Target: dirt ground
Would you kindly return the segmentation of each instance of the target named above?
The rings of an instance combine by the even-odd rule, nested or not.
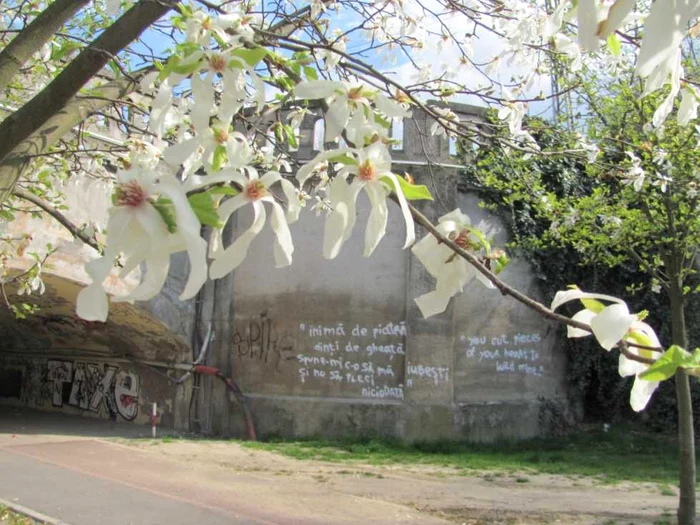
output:
[[[352,496],[380,501],[404,507],[409,512],[425,513],[448,522],[470,525],[484,524],[531,525],[537,524],[608,525],[646,524],[661,525],[674,523],[677,496],[664,491],[656,484],[630,483],[603,485],[590,478],[533,474],[486,472],[470,472],[468,476],[449,468],[418,466],[373,466],[361,464],[339,464],[307,460],[299,460],[264,451],[251,450],[234,443],[199,441],[117,440],[121,445],[134,448],[154,457],[180,463],[188,470],[195,468],[202,477],[220,478],[222,474],[229,476],[253,476],[267,482],[273,490],[285,492],[296,488],[314,489],[328,498]]]

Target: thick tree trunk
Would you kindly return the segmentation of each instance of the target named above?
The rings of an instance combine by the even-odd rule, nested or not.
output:
[[[89,3],[89,0],[55,0],[11,41],[0,53],[0,91],[4,90],[23,65],[30,59],[32,55],[40,50],[64,24],[84,6]]]
[[[690,390],[689,377],[683,370],[679,369],[675,377],[677,397],[680,463],[679,467],[680,489],[680,500],[677,514],[679,525],[694,525],[696,513],[695,485],[696,481],[695,446],[693,414]],[[674,344],[687,350],[688,344],[683,293],[682,286],[679,279],[671,283],[670,298],[672,322],[672,338]]]

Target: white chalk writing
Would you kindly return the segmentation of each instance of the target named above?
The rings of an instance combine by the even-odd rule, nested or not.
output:
[[[403,379],[403,362],[396,360],[405,356],[405,338],[407,334],[406,321],[363,325],[359,323],[299,323],[300,341],[309,341],[301,346],[307,351],[301,351],[295,358],[298,365],[297,374],[299,382],[316,384],[343,385],[343,392],[356,392],[364,398],[402,400],[404,396]]]
[[[463,335],[459,338],[463,345],[466,358],[470,361],[490,366],[492,362],[496,373],[513,374],[521,374],[533,376],[542,376],[545,372],[544,366],[540,364],[540,350],[537,348],[542,341],[542,336],[538,333],[519,333],[511,335],[505,334],[490,337]]]

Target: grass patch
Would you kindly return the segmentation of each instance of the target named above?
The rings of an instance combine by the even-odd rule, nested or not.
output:
[[[678,451],[675,437],[636,430],[632,427],[618,426],[605,433],[598,426],[564,438],[540,438],[523,441],[488,444],[458,443],[447,442],[409,445],[383,440],[355,440],[339,441],[317,440],[295,441],[282,440],[266,442],[241,442],[242,447],[275,452],[301,460],[313,459],[338,463],[365,463],[373,465],[426,465],[453,468],[459,471],[477,470],[594,476],[604,483],[615,483],[625,480],[677,484]]]
[[[17,513],[10,508],[4,505],[0,505],[0,525],[38,525],[38,522],[22,514]]]

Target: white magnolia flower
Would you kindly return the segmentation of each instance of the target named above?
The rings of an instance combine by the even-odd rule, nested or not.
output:
[[[527,113],[527,104],[520,102],[505,102],[502,108],[500,108],[497,115],[500,120],[505,121],[508,125],[509,130],[511,134],[516,135],[523,133],[521,128],[523,119]]]
[[[627,151],[626,154],[632,162],[632,166],[626,171],[622,183],[626,185],[632,185],[637,192],[641,191],[645,178],[646,174],[641,165],[641,161],[634,153]]]
[[[201,44],[209,48],[213,40],[228,44],[237,38],[230,30],[240,28],[244,28],[244,32],[250,30],[249,27],[241,25],[241,17],[235,14],[227,14],[216,16],[212,16],[201,11],[197,11],[187,19],[187,27],[186,40],[197,44]]]
[[[556,51],[561,53],[572,60],[570,68],[571,72],[576,72],[581,70],[583,64],[581,51],[579,45],[566,35],[559,33],[554,38],[554,47]],[[565,3],[561,4],[565,6]]]
[[[242,133],[233,131],[229,125],[216,123],[201,133],[172,145],[163,152],[163,159],[173,167],[184,166],[183,178],[186,179],[187,189],[194,189],[203,179],[193,174],[203,165],[209,174],[215,174],[224,167],[239,169],[248,165],[254,160],[254,154],[250,147],[247,139]],[[206,177],[207,183],[212,183],[211,177]]]
[[[439,116],[432,124],[430,130],[431,135],[440,136],[444,135],[445,136],[456,129],[455,123],[459,123],[460,119],[453,111],[448,108],[430,107]]]
[[[343,55],[336,52],[337,51],[342,53],[346,51],[348,38],[343,36],[342,36],[334,41],[331,46],[331,49],[322,49],[315,52],[319,58],[325,60],[324,67],[327,71],[334,69],[338,64]]]
[[[351,116],[359,109],[365,107],[369,108],[371,105],[368,93],[365,86],[336,81],[317,80],[299,83],[295,89],[295,96],[300,99],[326,99],[328,110],[325,115],[325,142],[335,141],[341,134]]]
[[[415,301],[425,318],[442,312],[446,309],[451,298],[458,293],[462,291],[465,284],[475,277],[487,287],[493,289],[494,285],[465,260],[454,253],[451,248],[440,242],[430,233],[413,247],[412,251],[430,274],[437,279],[436,289],[415,299]],[[469,218],[458,209],[441,217],[436,227],[439,232],[452,240],[461,247],[469,248],[471,242],[469,238],[471,234]]]
[[[572,319],[588,325],[601,346],[608,351],[622,341],[649,346],[657,348],[661,346],[655,333],[649,325],[640,321],[638,316],[630,313],[625,302],[615,297],[599,294],[587,293],[576,288],[565,291],[557,292],[551,306],[552,311],[565,303],[574,300],[581,300],[585,308],[574,315]],[[642,380],[639,375],[647,369],[649,365],[627,358],[621,352],[619,363],[619,374],[624,377],[636,375],[630,398],[631,407],[638,412],[645,408],[651,396],[658,386],[658,382]],[[629,345],[628,352],[647,358],[654,358],[655,354],[651,351]],[[566,328],[568,337],[583,337],[592,334],[588,331],[570,326]],[[612,303],[606,307],[600,300]]]
[[[696,87],[686,83],[681,90],[681,102],[678,111],[678,124],[681,126],[685,126],[691,121],[697,119],[697,109],[698,111],[700,93]]]
[[[209,120],[215,112],[222,122],[229,122],[235,113],[241,109],[246,96],[246,72],[253,83],[256,94],[254,101],[260,106],[264,104],[264,86],[259,77],[243,59],[233,54],[234,48],[221,51],[195,51],[179,64],[181,68],[195,68],[195,72],[191,78],[191,85],[194,102],[190,117],[195,130],[199,133],[209,128]],[[216,86],[221,79],[222,84],[221,99],[216,104]]]
[[[82,290],[77,299],[77,313],[82,319],[105,322],[108,312],[108,300],[103,285],[120,254],[124,254],[126,261],[120,275],[125,276],[144,262],[146,267],[146,274],[139,286],[128,295],[117,299],[121,301],[142,301],[150,299],[160,291],[167,278],[171,253],[187,250],[190,261],[190,276],[179,299],[185,300],[194,296],[206,280],[206,255],[207,243],[200,235],[201,224],[190,206],[181,184],[172,176],[157,177],[152,171],[136,168],[131,170],[119,172],[117,176],[119,183],[115,193],[115,206],[109,210],[106,245],[103,256],[88,263],[85,268],[93,283]],[[167,200],[164,205],[171,206],[173,224],[168,224],[155,206],[157,195]]]
[[[336,257],[342,245],[350,236],[355,224],[355,212],[356,200],[360,191],[364,190],[371,204],[371,210],[365,234],[364,256],[369,258],[385,234],[388,217],[387,197],[390,189],[396,192],[406,227],[405,249],[415,241],[415,226],[406,200],[396,176],[391,171],[391,157],[385,145],[380,142],[376,142],[367,147],[351,152],[357,156],[357,164],[346,164],[335,179],[342,178],[346,179],[350,175],[354,176],[352,182],[348,185],[346,194],[340,191],[340,183],[331,183],[329,197],[335,210],[339,203],[343,202],[348,212],[341,212],[343,221],[332,213],[327,220],[324,244],[324,257],[331,259]]]
[[[220,175],[236,183],[243,189],[240,193],[222,203],[219,208],[219,216],[225,224],[235,211],[248,204],[252,205],[254,212],[254,220],[250,228],[239,236],[230,246],[224,247],[220,244],[223,228],[215,230],[209,255],[214,259],[210,268],[210,278],[217,279],[223,277],[238,267],[244,260],[251,242],[261,232],[266,220],[266,212],[263,203],[267,202],[271,207],[271,225],[276,237],[274,252],[276,267],[290,266],[294,249],[288,223],[297,221],[300,207],[294,186],[277,172],[269,172],[259,178],[256,170],[248,170],[248,178],[236,170],[224,170]],[[279,181],[287,200],[288,210],[285,218],[285,211],[272,195],[269,188]]]
[[[127,141],[127,145],[129,148],[129,161],[132,166],[142,168],[148,170],[154,170],[160,161],[162,154],[161,149],[151,144],[136,138],[131,138]]]

